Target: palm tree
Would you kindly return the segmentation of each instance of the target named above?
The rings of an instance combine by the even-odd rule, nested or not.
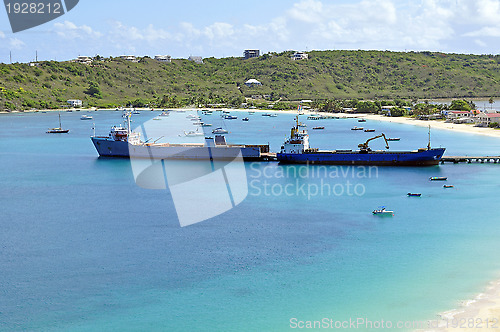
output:
[[[495,101],[494,101],[493,97],[490,97],[488,103],[489,101],[490,107],[492,110],[492,106]]]

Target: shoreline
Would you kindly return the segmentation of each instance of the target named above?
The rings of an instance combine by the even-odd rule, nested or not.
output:
[[[436,314],[438,315],[434,320],[438,321],[437,327],[423,330],[421,329],[415,330],[415,332],[445,332],[468,331],[497,331],[500,327],[500,280],[491,281],[483,292],[478,294],[472,299],[462,300],[457,308]],[[469,323],[473,325],[469,328]]]
[[[427,121],[410,118],[402,117],[386,117],[381,115],[369,114],[359,114],[359,116],[369,120],[391,122],[395,123],[411,125],[425,127],[431,127],[431,129],[437,129],[448,130],[461,133],[482,135],[484,136],[495,137],[500,138],[500,130],[492,129],[493,128],[475,127],[470,124],[463,124],[445,123],[444,121],[428,120]]]
[[[500,130],[491,128],[475,127],[471,124],[463,124],[445,123],[444,121],[430,120],[425,121],[406,117],[387,117],[382,115],[374,114],[357,113],[353,114],[341,113],[331,113],[306,110],[301,111],[305,115],[318,114],[329,117],[352,118],[363,118],[368,120],[389,122],[424,127],[431,127],[431,129],[449,130],[460,133],[480,135],[484,136],[500,138]],[[288,114],[298,114],[297,110],[277,110],[255,109],[214,108],[204,108],[200,109],[186,108],[159,108],[154,111],[174,110],[195,110],[200,111],[204,109],[215,111],[217,110],[228,111],[248,112],[251,111],[258,113],[266,113],[270,112]],[[98,109],[72,108],[70,109],[63,109],[31,110],[8,112],[0,111],[0,114],[18,114],[29,113],[52,112],[65,112],[69,110],[73,112],[115,111],[115,109]],[[138,111],[151,111],[151,108],[134,108]]]

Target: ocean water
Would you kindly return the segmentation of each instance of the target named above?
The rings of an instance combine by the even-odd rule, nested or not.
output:
[[[63,126],[72,130],[68,135],[47,135],[44,130],[57,125],[57,112],[0,115],[0,157],[2,168],[0,175],[0,330],[81,331],[291,331],[291,320],[312,321],[327,318],[337,321],[358,320],[402,322],[435,319],[437,313],[457,307],[460,300],[468,299],[484,289],[489,281],[500,277],[498,258],[500,230],[496,206],[500,180],[499,164],[452,164],[423,168],[364,168],[305,166],[280,166],[275,163],[246,163],[249,194],[240,205],[224,214],[192,226],[180,228],[169,190],[145,190],[135,184],[129,160],[99,159],[89,138],[95,122],[97,134],[107,134],[110,126],[121,122],[121,113],[112,111],[92,112],[94,121],[80,121],[81,112],[61,113]],[[428,132],[426,128],[383,122],[367,121],[363,127],[377,129],[376,133],[353,132],[349,129],[359,123],[354,119],[310,121],[303,119],[309,127],[326,126],[323,131],[309,130],[312,147],[356,149],[357,145],[380,131],[402,140],[390,143],[392,149],[414,149],[427,146]],[[236,113],[239,119],[222,121],[216,112],[203,120],[228,129],[227,140],[234,143],[270,144],[273,151],[278,150],[293,123],[293,116],[282,114],[275,118]],[[448,155],[500,155],[500,140],[488,137],[432,130],[432,145],[446,147]],[[370,212],[382,204],[395,212],[394,217],[378,218]],[[429,182],[429,176],[447,176],[454,189],[444,189],[441,182]],[[134,127],[156,116],[157,112],[144,112],[134,118]],[[161,120],[174,122],[186,114],[180,113]],[[423,193],[421,198],[407,197],[408,192]],[[373,141],[373,148],[383,149],[383,142]],[[246,115],[251,121],[240,121]]]

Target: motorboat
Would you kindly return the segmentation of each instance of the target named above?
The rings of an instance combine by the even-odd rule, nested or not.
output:
[[[389,216],[394,216],[394,211],[387,210],[385,207],[380,207],[380,208],[375,210],[372,212],[374,215]]]
[[[213,130],[212,131],[213,134],[226,134],[229,132],[221,127],[220,127],[218,128],[217,128]]]
[[[447,179],[447,177],[439,177],[435,176],[437,177],[430,177],[429,180],[432,181],[446,181]]]

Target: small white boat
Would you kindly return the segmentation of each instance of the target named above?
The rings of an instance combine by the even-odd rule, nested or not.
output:
[[[374,215],[389,216],[394,216],[394,211],[386,210],[386,208],[384,207],[380,207],[380,208],[375,210],[372,212]]]
[[[210,127],[213,125],[209,123],[202,123],[201,126],[204,127]]]
[[[158,116],[169,116],[169,113],[167,112],[163,112]]]
[[[249,121],[249,119],[250,118],[246,117],[241,120],[243,121]]]
[[[237,119],[237,117],[235,116],[230,115],[226,115],[222,118],[229,120],[233,119]]]
[[[269,117],[276,117],[279,115],[275,114],[270,114]]]
[[[191,137],[204,136],[204,133],[203,132],[199,132],[198,130],[194,131],[190,131],[188,132],[184,131],[184,135],[188,137]]]
[[[351,128],[351,130],[364,130],[364,128],[362,127],[353,126],[355,127]]]
[[[140,112],[136,110],[135,110],[131,113],[134,114],[140,114]]]
[[[92,120],[93,118],[92,116],[88,115],[82,115],[80,118],[80,120]]]
[[[437,176],[433,177],[430,177],[429,180],[432,181],[446,181],[447,179],[447,177],[442,177]]]
[[[213,134],[227,134],[228,132],[228,131],[220,127],[218,128],[217,128],[213,130],[212,131]]]

